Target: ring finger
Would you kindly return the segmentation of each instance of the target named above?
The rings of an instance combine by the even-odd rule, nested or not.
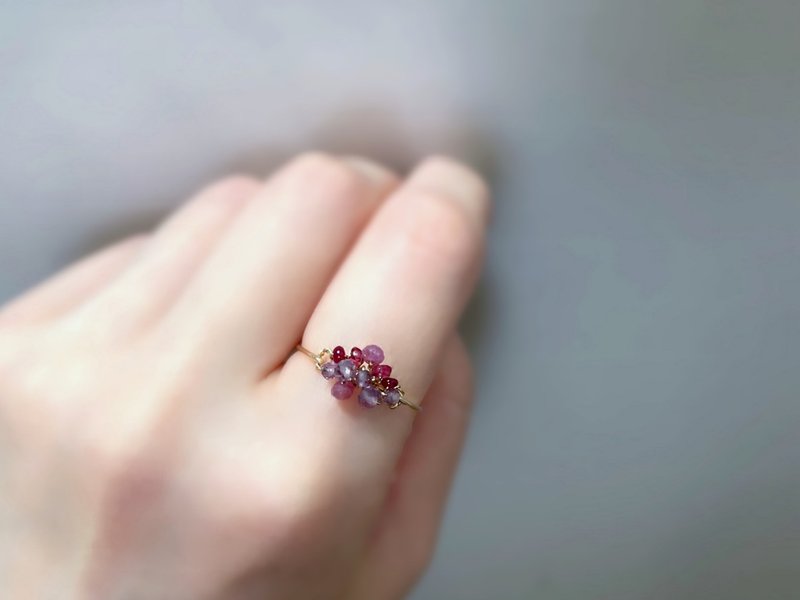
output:
[[[482,180],[470,170],[449,159],[435,158],[425,161],[377,213],[331,283],[309,321],[302,345],[314,351],[340,344],[347,348],[373,343],[380,344],[410,400],[416,402],[423,397],[438,366],[438,358],[454,328],[473,287],[480,264],[488,207],[488,191]],[[316,402],[298,402],[300,417],[308,422],[310,410],[316,413],[308,430],[315,446],[324,438],[335,446],[326,453],[356,488],[388,479],[412,423],[412,410],[345,410],[332,397],[322,397]],[[296,353],[288,362],[279,380],[306,398],[325,394],[326,382],[312,370],[308,358]],[[344,401],[357,404],[355,397]]]

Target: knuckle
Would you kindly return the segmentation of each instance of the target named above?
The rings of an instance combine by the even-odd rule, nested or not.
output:
[[[163,478],[163,464],[148,455],[147,448],[139,446],[125,436],[102,434],[87,431],[79,434],[74,443],[74,450],[85,470],[103,482],[104,491],[120,499],[140,494],[147,489],[152,490],[156,481]]]
[[[198,511],[204,515],[209,528],[229,539],[249,540],[258,547],[265,564],[272,568],[300,570],[313,568],[331,548],[323,548],[330,536],[326,534],[328,515],[309,492],[307,500],[299,499],[296,492],[284,493],[284,487],[276,484],[278,480],[254,476],[250,470],[233,468],[238,477],[231,478],[230,465],[210,466],[211,473],[206,481],[205,488],[212,487],[216,492],[211,496],[205,494]]]

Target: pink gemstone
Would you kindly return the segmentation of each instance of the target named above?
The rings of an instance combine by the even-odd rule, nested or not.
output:
[[[341,346],[336,346],[332,352],[332,360],[337,363],[341,361],[341,360],[345,358],[345,349]]]
[[[372,344],[367,346],[363,349],[363,358],[367,361],[373,363],[382,363],[384,359],[384,353],[382,349],[376,345]]]
[[[398,380],[394,378],[388,377],[390,378],[381,378],[381,385],[386,389],[392,389],[396,388],[399,384]]]
[[[343,400],[347,399],[351,397],[355,388],[355,386],[350,382],[343,382],[339,381],[332,386],[331,391],[331,395],[339,400]]]
[[[385,378],[390,376],[392,371],[392,367],[388,365],[384,364],[375,365],[372,370],[373,374],[381,378]]]
[[[361,349],[357,347],[352,347],[350,354],[350,358],[357,364],[355,365],[360,365],[363,361],[363,353]]]

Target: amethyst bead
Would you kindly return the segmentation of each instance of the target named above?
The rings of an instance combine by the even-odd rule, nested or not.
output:
[[[373,363],[381,363],[384,359],[384,353],[382,349],[377,345],[371,344],[363,348],[362,352],[364,360]]]
[[[333,386],[331,390],[331,395],[340,400],[344,400],[350,398],[352,395],[355,387],[352,383],[348,382],[344,382],[338,381]]]
[[[400,402],[401,398],[401,392],[397,389],[390,389],[385,393],[384,398],[387,404],[391,407],[397,406]]]
[[[381,394],[379,390],[372,386],[368,385],[362,389],[358,397],[359,403],[362,406],[368,408],[375,408],[380,402],[381,398]]]
[[[337,365],[332,362],[327,362],[321,366],[321,372],[322,376],[326,379],[331,379],[336,375],[337,371]]]
[[[369,384],[371,380],[371,375],[368,371],[363,369],[359,369],[356,377],[356,381],[359,387],[363,387]]]
[[[341,360],[338,364],[338,370],[342,380],[345,381],[351,381],[356,377],[357,366],[353,360],[348,358]]]

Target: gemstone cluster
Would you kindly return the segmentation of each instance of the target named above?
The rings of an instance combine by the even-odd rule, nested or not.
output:
[[[347,400],[359,389],[358,398],[359,404],[367,408],[373,408],[380,404],[385,404],[391,408],[396,408],[402,401],[403,393],[396,378],[391,377],[392,367],[383,363],[385,357],[383,351],[379,346],[372,344],[363,348],[353,347],[347,355],[343,346],[337,346],[331,351],[327,351],[323,353],[331,359],[320,363],[319,369],[324,379],[335,380],[330,393],[338,400]]]

